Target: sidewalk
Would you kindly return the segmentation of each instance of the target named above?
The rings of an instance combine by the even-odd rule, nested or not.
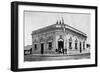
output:
[[[75,59],[73,60],[78,59],[89,59],[90,57],[90,53],[85,53],[83,54],[76,54],[72,55],[62,54],[44,54],[40,55],[42,54],[38,54],[26,55],[24,57],[24,61],[31,61],[29,62],[34,61],[45,61],[58,60],[68,60]]]
[[[85,55],[83,56],[88,55],[90,55],[90,53],[80,53],[78,54],[31,54],[34,56],[39,56],[52,57],[56,57],[59,56],[57,57],[62,56],[80,56]]]

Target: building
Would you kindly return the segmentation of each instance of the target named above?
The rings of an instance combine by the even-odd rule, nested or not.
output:
[[[64,23],[64,19],[62,17],[62,20],[56,22],[56,24],[51,25],[34,31],[32,31],[32,53],[35,54],[78,54],[85,53],[89,52],[89,49],[86,47],[87,35],[81,31],[78,30]]]
[[[26,45],[28,46],[24,46],[24,55],[27,55],[32,54],[32,45]]]

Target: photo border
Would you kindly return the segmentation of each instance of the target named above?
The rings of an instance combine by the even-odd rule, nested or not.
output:
[[[97,40],[98,40],[97,33],[98,33],[97,28],[97,6],[90,6],[78,5],[74,5],[62,4],[58,4],[44,3],[29,2],[25,2],[13,1],[15,2],[11,2],[11,71],[16,71],[14,72],[21,71],[26,71],[39,70],[43,70],[58,69],[73,68],[89,67],[96,67],[97,65],[97,57],[98,59],[97,52],[97,45],[98,47],[97,43],[98,45]],[[91,64],[81,65],[76,65],[72,66],[74,65],[70,66],[58,66],[46,67],[32,68],[18,68],[18,38],[19,40],[18,35],[18,6],[20,5],[24,5],[39,6],[43,6],[58,7],[62,7],[67,8],[65,7],[70,8],[77,8],[90,9],[94,9],[95,11],[95,64]]]

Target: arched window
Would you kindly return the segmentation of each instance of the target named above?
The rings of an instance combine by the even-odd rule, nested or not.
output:
[[[85,51],[85,40],[83,43],[83,48]]]
[[[69,41],[69,49],[72,49],[72,38],[70,36]]]
[[[37,44],[34,44],[34,50],[37,50]]]
[[[78,41],[76,38],[75,43],[75,49],[77,49],[77,45]]]
[[[51,50],[52,50],[52,42],[48,42],[48,49]]]
[[[81,41],[80,43],[80,54],[82,52]]]

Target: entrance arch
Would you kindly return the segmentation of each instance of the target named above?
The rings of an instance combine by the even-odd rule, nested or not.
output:
[[[59,49],[64,48],[64,42],[62,41],[58,41],[58,48],[61,48]]]
[[[59,39],[58,42],[58,49],[59,53],[64,53],[64,40],[63,39]]]

